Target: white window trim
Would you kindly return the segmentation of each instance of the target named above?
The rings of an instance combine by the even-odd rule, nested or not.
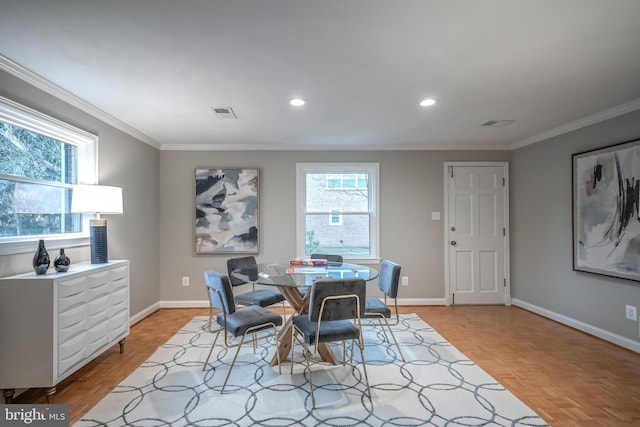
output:
[[[78,184],[97,184],[97,160],[98,137],[92,134],[3,97],[0,97],[0,120],[7,123],[33,131],[78,147]],[[85,246],[89,244],[88,218],[86,214],[83,226],[84,233],[73,233],[23,236],[0,237],[0,255],[9,255],[35,251],[35,245],[38,240],[45,239],[47,243],[47,248],[52,249]]]
[[[371,186],[369,204],[374,207],[373,212],[370,216],[370,246],[371,254],[366,257],[354,257],[348,256],[344,259],[351,262],[361,264],[378,264],[380,260],[379,240],[380,234],[380,227],[379,214],[380,210],[379,201],[379,163],[296,163],[296,257],[304,257],[306,241],[305,213],[305,193],[306,185],[305,178],[307,173],[345,173],[349,172],[364,173],[368,173],[370,177],[369,185]]]

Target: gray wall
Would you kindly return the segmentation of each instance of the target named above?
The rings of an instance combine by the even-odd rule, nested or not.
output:
[[[381,257],[391,259],[402,265],[402,274],[410,276],[410,286],[401,288],[401,298],[443,299],[444,295],[443,221],[431,221],[431,211],[444,211],[443,177],[445,161],[508,161],[511,153],[504,151],[249,151],[225,152],[189,151],[160,151],[160,236],[160,294],[163,301],[205,300],[203,271],[211,268],[225,273],[227,255],[195,255],[193,250],[194,212],[194,170],[198,167],[260,167],[260,252],[257,256],[259,261],[272,262],[287,260],[295,256],[295,185],[296,162],[380,162],[380,216],[381,228],[380,245]],[[191,287],[183,287],[180,280],[184,276],[191,277]]]
[[[513,151],[511,166],[511,255],[512,297],[636,341],[638,341],[638,323],[625,319],[625,304],[640,306],[640,284],[637,282],[572,271],[572,154],[617,143],[640,139],[640,110],[616,118]]]
[[[108,215],[109,259],[129,259],[131,268],[131,315],[135,314],[147,308],[159,300],[158,276],[159,218],[158,214],[159,194],[159,151],[154,148],[50,95],[43,92],[0,70],[0,95],[99,136],[99,183],[123,187],[124,215]],[[0,256],[0,277],[32,271],[31,262],[34,253]],[[65,249],[73,263],[88,261],[90,256],[88,247]],[[51,254],[56,246],[44,240]]]

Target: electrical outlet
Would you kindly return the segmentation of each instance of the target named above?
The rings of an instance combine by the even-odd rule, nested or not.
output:
[[[408,276],[402,276],[401,282],[402,286],[408,286],[409,284],[409,280]]]
[[[634,306],[626,305],[626,318],[629,320],[637,321],[637,310],[636,306]]]
[[[189,281],[189,277],[185,276],[186,277],[182,277],[182,286],[188,286],[190,285]]]

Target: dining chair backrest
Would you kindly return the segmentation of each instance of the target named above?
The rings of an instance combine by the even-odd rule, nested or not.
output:
[[[329,254],[311,254],[310,258],[313,259],[325,259],[330,262],[334,262],[341,263],[343,262],[343,258],[341,255]]]
[[[246,282],[233,276],[232,273],[234,270],[241,269],[251,278],[254,274],[257,278],[258,271],[257,262],[254,256],[244,256],[246,257],[232,258],[227,260],[227,264],[228,276],[230,279],[232,286],[244,285]]]
[[[398,293],[398,288],[400,277],[401,266],[398,264],[388,260],[383,260],[380,265],[380,269],[379,273],[378,282],[379,289],[391,298],[396,298]]]
[[[312,286],[309,307],[309,319],[311,322],[356,319],[364,315],[366,292],[366,284],[363,278],[347,278],[349,279],[328,280],[324,279],[316,281]],[[323,309],[321,319],[320,316],[321,309]],[[352,297],[345,297],[350,295],[355,295]],[[324,307],[321,306],[324,300]]]
[[[208,270],[204,272],[205,281],[211,305],[218,310],[232,315],[236,310],[235,302],[233,296],[231,285],[228,277],[213,270]]]

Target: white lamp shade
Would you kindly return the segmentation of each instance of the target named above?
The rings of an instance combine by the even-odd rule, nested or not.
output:
[[[73,189],[71,212],[109,214],[123,214],[123,208],[122,189],[118,187],[98,185],[76,185]]]

